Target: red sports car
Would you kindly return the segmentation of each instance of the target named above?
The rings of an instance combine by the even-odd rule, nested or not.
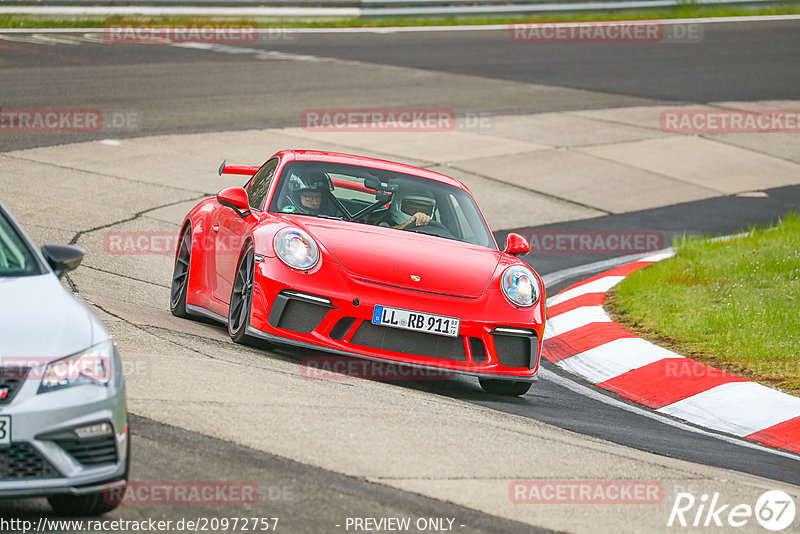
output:
[[[260,167],[222,166],[219,173],[250,175],[245,187],[230,187],[194,207],[185,218],[178,242],[171,294],[171,312],[178,317],[204,316],[225,323],[233,340],[243,344],[258,338],[273,343],[300,346],[343,355],[475,375],[486,392],[513,395],[525,394],[537,377],[544,330],[545,293],[541,278],[517,256],[529,252],[528,242],[518,234],[509,234],[501,252],[469,190],[459,181],[436,172],[366,157],[314,151],[281,150]]]

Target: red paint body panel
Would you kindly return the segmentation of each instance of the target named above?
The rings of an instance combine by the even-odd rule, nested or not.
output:
[[[373,191],[359,184],[353,183],[342,179],[332,178],[333,185],[337,188],[341,188],[353,190],[368,193]]]
[[[489,251],[483,247],[411,232],[400,232],[385,227],[360,225],[356,229],[358,234],[352,235],[354,224],[338,221],[287,216],[286,219],[310,233],[349,274],[357,278],[414,290],[475,298],[484,291],[502,257],[500,252]],[[412,282],[411,274],[420,276],[420,281]]]
[[[232,174],[252,176],[259,170],[260,166],[241,166],[225,165],[222,170],[221,174]]]
[[[259,260],[256,264],[250,327],[256,331],[289,343],[312,345],[322,350],[483,375],[531,380],[536,378],[544,333],[545,289],[537,274],[541,294],[533,306],[521,308],[511,303],[502,292],[500,278],[505,268],[512,265],[525,265],[522,260],[495,249],[418,233],[344,221],[254,210],[244,219],[212,198],[201,202],[187,215],[186,224],[191,224],[193,237],[186,304],[223,319],[227,317],[232,280],[240,253],[247,240],[252,240]],[[352,338],[363,322],[370,323],[375,305],[386,306],[459,318],[461,322],[457,343],[463,343],[465,361],[380,349],[355,343]],[[281,158],[264,204],[269,206],[286,163],[294,160],[325,161],[377,168],[434,180],[468,191],[459,181],[441,174],[400,164],[356,156],[310,151],[282,151],[272,157]],[[329,299],[330,308],[312,332],[304,333],[270,324],[270,313],[281,292],[286,290]],[[308,271],[299,271],[289,267],[276,257],[272,242],[276,232],[285,227],[297,227],[311,235],[320,248],[320,262]],[[533,359],[528,367],[502,366],[496,353],[493,332],[496,327],[522,329],[536,334]],[[330,332],[342,318],[351,318],[354,324],[337,339]],[[478,339],[484,344],[485,355],[473,358],[472,351]]]

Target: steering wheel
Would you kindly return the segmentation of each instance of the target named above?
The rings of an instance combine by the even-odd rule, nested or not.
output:
[[[431,219],[428,224],[423,226],[417,226],[414,222],[404,229],[425,234],[439,236],[439,237],[454,238],[453,234],[442,224]]]

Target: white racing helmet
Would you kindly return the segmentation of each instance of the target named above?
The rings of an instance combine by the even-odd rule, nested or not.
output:
[[[427,215],[432,216],[435,209],[436,203],[435,197],[429,192],[425,190],[410,190],[408,191],[395,193],[395,197],[390,206],[390,212],[396,221],[402,221],[413,215],[419,211],[424,211]],[[408,208],[415,205],[415,209]]]

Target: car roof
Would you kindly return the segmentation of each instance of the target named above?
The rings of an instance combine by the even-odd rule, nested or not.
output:
[[[317,161],[356,165],[412,175],[444,183],[469,192],[468,188],[460,181],[449,176],[436,172],[409,165],[373,158],[348,154],[313,150],[283,150],[275,155],[281,157],[291,154],[298,161]]]

